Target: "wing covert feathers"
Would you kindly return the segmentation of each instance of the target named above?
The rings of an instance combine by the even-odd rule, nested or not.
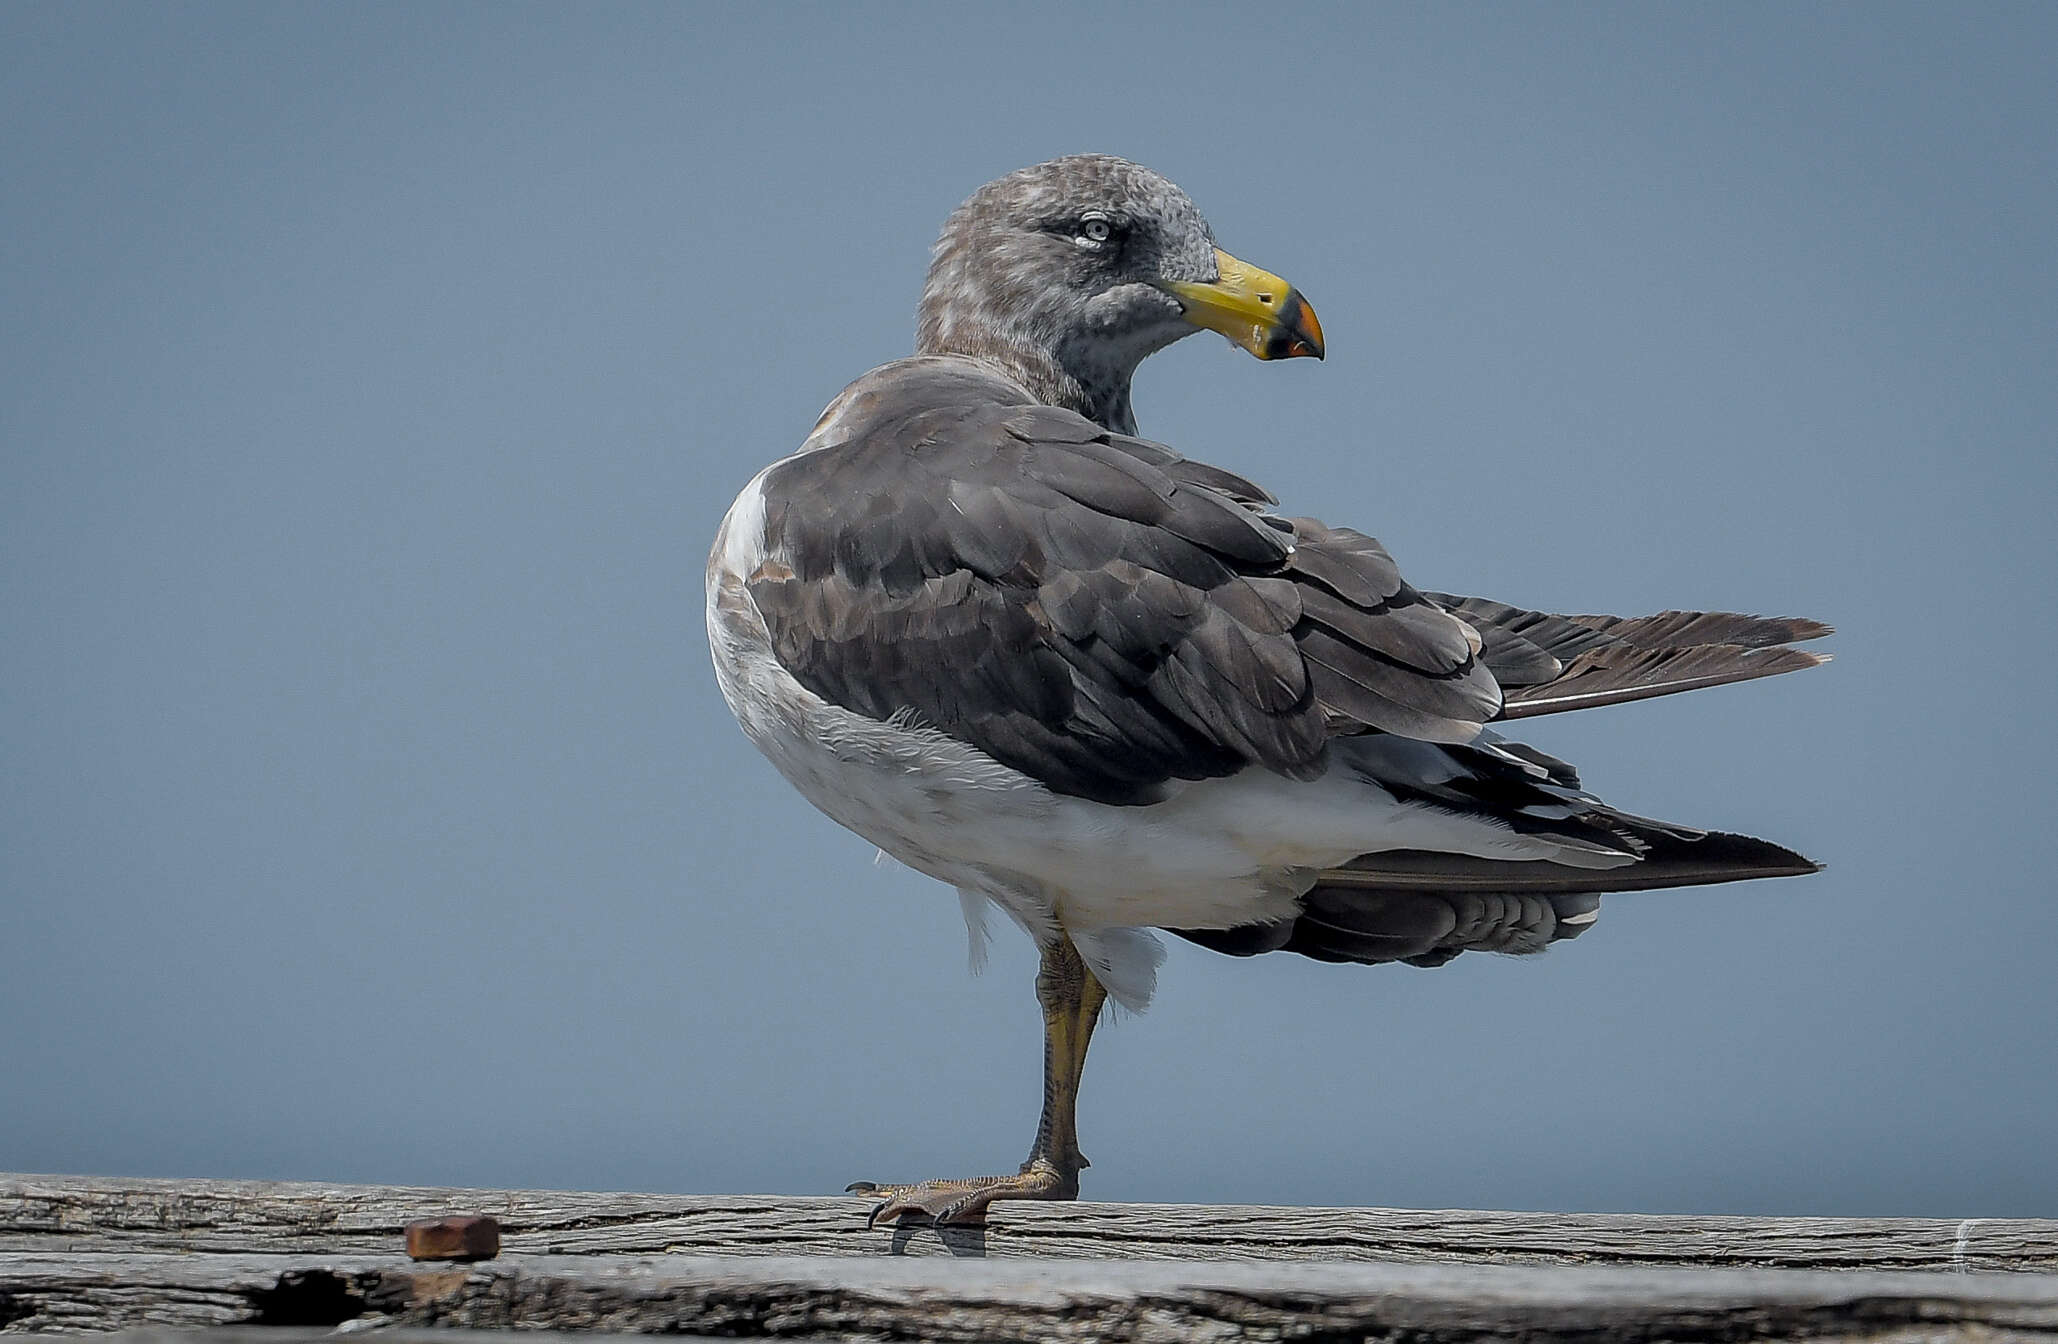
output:
[[[1383,546],[1360,533],[1266,513],[1267,494],[1238,475],[1184,460],[1165,446],[1107,431],[1068,411],[1023,403],[1017,388],[960,360],[930,358],[886,366],[854,384],[818,433],[834,441],[781,463],[764,476],[765,562],[744,579],[784,668],[821,698],[878,720],[901,714],[968,743],[1059,792],[1116,804],[1150,804],[1169,780],[1220,777],[1256,764],[1297,779],[1323,773],[1332,737],[1376,730],[1449,743],[1470,740],[1502,704],[1472,628],[1405,583]]]

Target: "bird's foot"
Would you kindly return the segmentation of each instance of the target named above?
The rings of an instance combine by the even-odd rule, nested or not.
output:
[[[1016,1175],[950,1180],[929,1180],[911,1184],[882,1185],[862,1181],[851,1184],[845,1192],[882,1199],[869,1214],[867,1226],[872,1227],[883,1221],[892,1223],[910,1215],[924,1215],[939,1225],[977,1221],[990,1203],[1005,1199],[1076,1200],[1079,1189],[1076,1172],[1068,1174],[1047,1159],[1038,1157],[1026,1163]]]

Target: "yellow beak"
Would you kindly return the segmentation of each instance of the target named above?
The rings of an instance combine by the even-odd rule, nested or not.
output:
[[[1212,283],[1164,282],[1162,287],[1181,301],[1187,322],[1221,333],[1262,360],[1307,356],[1322,359],[1325,347],[1319,322],[1299,292],[1281,278],[1216,249],[1219,279]]]

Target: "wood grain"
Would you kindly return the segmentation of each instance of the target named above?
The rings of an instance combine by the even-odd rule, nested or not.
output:
[[[999,1205],[985,1228],[865,1230],[866,1201],[855,1198],[708,1196],[0,1175],[0,1252],[397,1253],[408,1221],[465,1212],[499,1219],[506,1252],[539,1254],[902,1255],[1210,1260],[1237,1259],[1706,1267],[2058,1271],[2058,1221],[1703,1217],[1344,1208],[1083,1203]]]
[[[696,1333],[748,1338],[847,1336],[965,1341],[1236,1339],[1396,1337],[1417,1340],[1646,1338],[1685,1341],[1786,1339],[1973,1340],[2058,1338],[2058,1276],[1790,1270],[1678,1270],[1520,1266],[1053,1261],[942,1262],[871,1257],[518,1256],[467,1266],[430,1268],[395,1257],[124,1254],[93,1256],[11,1255],[0,1266],[0,1302],[12,1316],[4,1330],[247,1325],[311,1326],[356,1321],[386,1325]]]
[[[1111,1341],[1386,1338],[1422,1343],[1523,1339],[1963,1341],[2058,1339],[2058,1223],[2036,1220],[1751,1219],[1161,1205],[1000,1205],[986,1228],[864,1230],[865,1201],[16,1176],[0,1176],[0,1333],[125,1330],[136,1344],[167,1344],[167,1329],[206,1329],[205,1344],[275,1344],[338,1328],[376,1325],[389,1344],[427,1344],[424,1327],[539,1333],[613,1330],[730,1338]],[[489,1214],[503,1223],[503,1256],[473,1265],[414,1263],[402,1255],[404,1223],[449,1214]]]

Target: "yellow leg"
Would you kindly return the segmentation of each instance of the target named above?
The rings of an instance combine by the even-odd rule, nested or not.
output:
[[[853,1184],[848,1191],[882,1198],[869,1222],[892,1221],[910,1214],[925,1214],[941,1223],[973,1219],[992,1203],[1004,1199],[1077,1199],[1079,1171],[1089,1165],[1077,1143],[1076,1104],[1087,1053],[1106,993],[1081,960],[1072,943],[1061,935],[1056,943],[1044,948],[1036,984],[1044,1019],[1045,1034],[1043,1108],[1030,1153],[1016,1175],[952,1180],[932,1180],[906,1185]]]

